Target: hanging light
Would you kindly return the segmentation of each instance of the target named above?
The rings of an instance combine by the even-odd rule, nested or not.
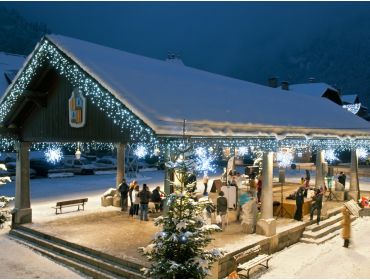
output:
[[[77,158],[79,160],[81,157],[81,152],[79,148],[79,141],[77,144],[77,149],[75,153],[76,160]]]

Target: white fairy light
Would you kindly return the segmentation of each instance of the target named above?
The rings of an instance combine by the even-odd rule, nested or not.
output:
[[[214,163],[215,157],[216,156],[211,153],[207,153],[206,149],[202,147],[199,147],[195,149],[195,153],[196,157],[195,159],[196,165],[196,170],[200,172],[204,172],[202,173],[207,176],[208,172],[215,172],[215,167]]]
[[[368,151],[363,147],[361,147],[357,149],[358,157],[363,160],[367,159],[368,155]]]
[[[238,156],[243,156],[249,154],[249,148],[244,146],[240,147],[239,146],[237,152]]]
[[[206,149],[202,147],[197,147],[199,148],[196,148],[195,152],[196,156],[201,158],[206,157]]]
[[[138,145],[134,151],[134,154],[139,158],[144,158],[148,153],[148,152],[147,148],[143,145]]]
[[[357,114],[361,107],[361,103],[358,103],[354,104],[342,105],[343,108],[348,110],[349,111],[354,114]]]
[[[279,167],[281,167],[285,168],[291,165],[291,164],[293,160],[293,156],[291,152],[287,151],[279,151],[277,154],[277,160]]]
[[[335,152],[335,150],[331,149],[329,150],[325,150],[325,155],[324,157],[326,161],[330,163],[336,160],[338,160],[338,158]]]
[[[48,148],[44,153],[46,161],[51,163],[54,164],[58,163],[62,158],[63,156],[61,149],[62,148],[56,147],[58,148],[53,147],[55,148]]]

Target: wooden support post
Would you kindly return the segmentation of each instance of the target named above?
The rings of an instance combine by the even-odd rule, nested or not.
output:
[[[316,174],[315,187],[318,188],[322,187],[324,184],[324,176],[325,178],[324,170],[324,166],[323,164],[325,163],[324,158],[325,152],[324,150],[320,150],[317,152],[316,159]]]
[[[29,176],[30,172],[29,161],[29,154],[30,142],[19,142],[16,146],[17,153],[16,164],[16,179],[15,202],[15,207],[13,211],[14,216],[13,220],[15,224],[21,224],[28,223],[32,222],[32,211],[30,201],[30,187]]]
[[[125,178],[125,144],[121,143],[119,143],[116,145],[117,151],[117,166],[116,183],[116,187],[118,187],[120,183],[121,183],[123,178]]]
[[[358,153],[356,149],[352,149],[354,150],[351,150],[351,156],[350,175],[350,185],[349,192],[348,194],[350,199],[354,199],[356,202],[360,197],[359,185],[358,170]]]
[[[271,236],[276,234],[276,221],[273,217],[273,189],[272,191],[273,183],[273,152],[263,152],[263,160],[262,165],[263,163],[262,176],[262,191],[261,202],[262,200],[261,213],[262,211],[261,218],[257,224],[257,228],[256,232],[259,234],[262,234],[266,236]]]

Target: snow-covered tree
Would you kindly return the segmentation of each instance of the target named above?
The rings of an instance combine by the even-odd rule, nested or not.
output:
[[[157,232],[152,243],[146,247],[139,248],[147,257],[151,262],[151,267],[148,269],[144,269],[145,274],[152,278],[178,278],[182,279],[193,278],[201,279],[206,277],[210,273],[211,264],[223,255],[223,251],[219,249],[206,250],[205,248],[211,241],[211,233],[221,229],[215,225],[207,225],[203,217],[203,211],[207,204],[204,202],[197,202],[192,195],[196,182],[192,180],[195,168],[195,161],[184,158],[192,149],[183,147],[179,150],[180,154],[175,161],[168,162],[166,166],[174,172],[177,179],[177,182],[171,182],[174,186],[175,192],[167,196],[168,210],[167,215],[158,217],[155,221],[155,225],[161,227],[161,231]]]
[[[10,215],[10,213],[8,209],[9,203],[11,201],[15,199],[12,197],[0,196],[0,227],[4,226],[3,225],[8,219]],[[10,177],[6,176],[2,177],[0,177],[0,186],[7,183],[11,181]],[[0,164],[0,170],[7,170],[5,165],[4,164]]]

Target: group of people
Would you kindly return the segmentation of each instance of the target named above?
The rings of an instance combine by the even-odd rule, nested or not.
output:
[[[323,197],[323,188],[318,188],[314,190],[314,194],[312,198],[313,204],[312,202],[310,213],[310,219],[312,222],[313,218],[314,212],[317,211],[317,224],[321,223],[320,222],[321,211],[322,207]],[[300,186],[296,192],[295,196],[296,200],[296,211],[294,215],[294,219],[298,221],[302,221],[302,217],[303,215],[302,211],[304,202],[305,193],[307,192],[305,186]]]
[[[135,216],[139,216],[141,220],[148,221],[148,208],[149,202],[154,202],[156,212],[161,211],[163,206],[160,188],[158,185],[151,193],[147,184],[143,184],[142,190],[141,191],[137,181],[133,181],[128,185],[125,178],[123,178],[121,183],[118,187],[118,191],[120,192],[121,196],[121,211],[126,211],[127,209],[128,203],[127,199],[130,198],[130,203],[129,216],[133,218]]]
[[[323,200],[324,193],[326,188],[325,186],[314,190],[315,192],[312,198],[313,204],[312,202],[310,213],[310,220],[313,221],[314,212],[317,211],[317,225],[319,225],[321,217],[321,212]],[[342,237],[344,241],[343,247],[348,248],[350,243],[350,226],[351,222],[350,213],[349,209],[345,206],[343,206],[342,211],[343,218],[342,223]],[[296,211],[294,217],[295,220],[302,221],[302,209],[304,201],[304,197],[307,196],[307,191],[308,187],[305,183],[305,185],[300,186],[296,192]],[[342,171],[338,177],[338,182],[342,184],[345,188],[346,176]],[[309,182],[309,180],[304,180]],[[303,180],[302,184],[305,182]]]

